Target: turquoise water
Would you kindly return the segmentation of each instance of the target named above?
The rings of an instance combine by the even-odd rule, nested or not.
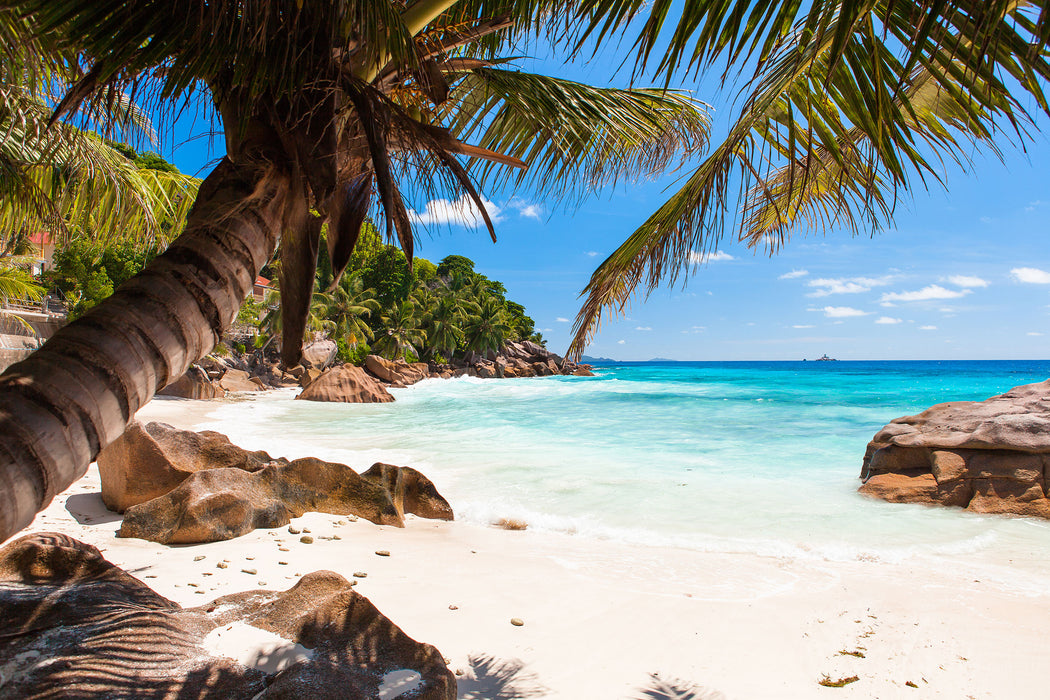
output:
[[[225,405],[210,415],[208,427],[226,432],[238,444],[292,457],[314,455],[363,469],[378,460],[416,467],[429,475],[454,506],[458,519],[487,524],[503,517],[525,520],[531,529],[701,550],[834,560],[906,560],[933,556],[966,558],[995,568],[1022,587],[1024,575],[1050,576],[1050,522],[976,515],[957,510],[889,504],[861,497],[855,492],[866,443],[887,421],[948,400],[981,400],[1015,386],[1050,378],[1050,362],[866,362],[642,363],[598,367],[594,378],[561,377],[509,380],[430,380],[395,392],[396,403],[371,405],[321,404],[288,400],[294,394],[278,392]]]

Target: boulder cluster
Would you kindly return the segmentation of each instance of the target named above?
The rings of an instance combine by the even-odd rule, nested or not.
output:
[[[0,700],[31,698],[215,698],[271,700],[297,698],[328,699],[393,697],[388,688],[397,683],[412,682],[411,697],[421,700],[454,700],[457,682],[436,647],[413,640],[352,588],[352,583],[330,570],[306,574],[288,591],[253,590],[227,595],[198,608],[182,608],[104,558],[96,548],[58,533],[35,533],[10,542],[0,550],[0,658],[9,663],[0,663]],[[287,644],[248,665],[212,652],[208,636],[239,623],[282,638]],[[289,650],[286,661],[279,658],[283,649]]]
[[[1050,518],[1050,385],[1049,381],[1017,387],[983,402],[953,402],[936,405],[916,415],[894,419],[878,432],[868,446],[863,465],[861,493],[890,501],[961,507],[973,512],[1009,514]]]
[[[164,395],[198,399],[221,398],[229,392],[260,391],[268,389],[299,386],[305,389],[298,398],[306,400],[362,403],[394,401],[385,387],[404,387],[428,378],[448,379],[466,376],[485,378],[512,378],[562,375],[593,376],[590,365],[573,363],[532,341],[508,342],[497,352],[491,351],[483,355],[473,353],[449,363],[391,361],[376,355],[367,355],[362,366],[336,363],[337,346],[332,340],[320,340],[304,346],[301,365],[283,371],[275,357],[259,352],[243,355],[235,353],[222,357],[210,355],[193,365],[189,371],[159,392]]]
[[[241,449],[219,433],[182,431],[162,423],[132,423],[121,438],[105,448],[98,457],[103,499],[108,508],[125,514],[118,536],[144,539],[166,544],[188,544],[232,539],[258,528],[277,528],[310,511],[362,517],[377,524],[403,526],[406,513],[433,519],[453,520],[453,510],[428,478],[413,468],[377,463],[361,474],[345,465],[308,457],[291,461]]]

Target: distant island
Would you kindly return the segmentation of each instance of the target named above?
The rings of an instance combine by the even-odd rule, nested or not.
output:
[[[580,361],[582,364],[618,364],[621,362],[615,359],[599,357],[595,357],[587,355],[582,355]]]
[[[826,353],[820,357],[815,359],[814,361],[821,362],[838,361],[837,358],[831,358]],[[807,361],[806,358],[803,358],[803,361]]]

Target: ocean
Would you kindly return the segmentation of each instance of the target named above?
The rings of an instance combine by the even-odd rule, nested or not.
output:
[[[250,395],[215,409],[200,427],[223,431],[238,445],[292,458],[310,455],[364,469],[377,461],[413,466],[429,476],[454,507],[458,520],[487,525],[504,518],[523,521],[529,529],[664,547],[820,561],[946,562],[1020,591],[1044,591],[1050,580],[1050,521],[975,515],[961,510],[885,503],[856,494],[866,442],[888,421],[945,401],[982,400],[1012,387],[1050,378],[1050,361],[841,361],[837,362],[654,362],[596,366],[596,377],[429,380],[394,392],[397,402],[387,404],[329,404],[293,401],[294,390]]]

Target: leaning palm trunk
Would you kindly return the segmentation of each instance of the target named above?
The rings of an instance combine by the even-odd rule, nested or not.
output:
[[[144,271],[84,317],[62,329],[38,351],[0,376],[0,542],[29,524],[37,512],[84,473],[99,451],[122,433],[134,414],[160,389],[184,373],[190,364],[209,352],[233,320],[256,275],[275,250],[287,194],[287,180],[273,170],[238,168],[225,159],[204,182],[184,233]]]

